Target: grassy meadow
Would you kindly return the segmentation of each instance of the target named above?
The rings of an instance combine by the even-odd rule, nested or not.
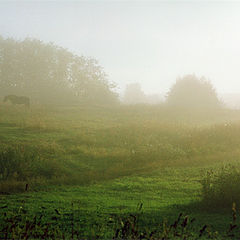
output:
[[[240,183],[239,165],[240,155],[240,111],[223,109],[212,111],[192,111],[181,109],[168,108],[164,105],[154,106],[143,105],[107,107],[82,105],[69,107],[40,106],[36,105],[27,110],[24,106],[13,106],[6,104],[0,104],[0,238],[48,238],[111,239],[115,238],[126,239],[196,239],[200,238],[225,239],[239,239],[239,207],[238,202],[240,198],[238,187]],[[234,182],[235,186],[233,192],[229,190]]]

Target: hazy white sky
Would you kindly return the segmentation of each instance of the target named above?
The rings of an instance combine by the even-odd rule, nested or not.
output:
[[[209,78],[219,92],[240,92],[240,2],[192,1],[170,1],[165,2],[159,1],[126,1],[122,2],[112,1],[43,1],[39,2],[35,1],[0,1],[0,36],[21,39],[28,37],[38,38],[46,42],[53,42],[66,48],[80,55],[95,57],[104,68],[110,79],[116,82],[122,90],[126,84],[133,82],[139,82],[146,93],[166,93],[178,76],[194,73],[198,76],[204,76]]]

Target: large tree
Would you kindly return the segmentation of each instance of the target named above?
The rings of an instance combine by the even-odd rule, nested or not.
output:
[[[75,55],[63,48],[55,45],[51,43],[47,44],[35,39],[26,39],[23,41],[17,41],[13,39],[4,39],[0,36],[0,94],[3,95],[9,94],[26,95],[40,102],[69,102],[79,100],[83,102],[109,103],[117,101],[117,96],[114,91],[114,85],[108,81],[107,77],[102,68],[95,59]]]
[[[199,78],[198,78],[194,75],[187,75],[183,77],[178,79],[177,79],[176,83],[172,86],[167,96],[167,104],[178,107],[187,108],[217,108],[221,106],[221,104],[217,96],[216,92],[211,83],[204,78],[205,77]]]
[[[123,102],[127,104],[132,104],[145,103],[146,101],[146,96],[143,91],[142,92],[141,85],[138,83],[132,83],[127,85],[125,90]]]

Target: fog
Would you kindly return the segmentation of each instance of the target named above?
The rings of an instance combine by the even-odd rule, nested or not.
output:
[[[191,1],[118,1],[0,1],[0,239],[131,239],[240,239],[240,233],[238,224],[240,200],[240,72],[239,68],[240,38],[239,26],[240,14],[240,3],[236,2]]]
[[[218,93],[223,94],[236,93],[240,92],[240,73],[239,68],[240,36],[238,24],[240,20],[240,3],[236,2],[187,2],[174,1],[166,2],[129,1],[125,2],[96,1],[80,2],[82,1],[70,2],[65,1],[57,2],[51,2],[45,1],[41,2],[31,1],[24,2],[2,1],[0,5],[0,33],[4,38],[11,37],[22,40],[27,37],[40,39],[46,42],[53,42],[77,54],[96,58],[107,74],[110,81],[116,82],[118,86],[118,92],[122,95],[127,84],[138,82],[145,94],[160,94],[164,96],[176,79],[187,74],[195,74],[199,77],[204,76],[212,82]]]

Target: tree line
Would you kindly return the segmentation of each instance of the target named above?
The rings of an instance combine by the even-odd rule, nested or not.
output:
[[[158,103],[160,103],[160,100],[163,102],[162,103],[169,107],[175,107],[183,109],[206,109],[219,108],[223,106],[217,95],[216,91],[210,81],[209,81],[204,77],[199,78],[193,74],[189,75],[186,75],[182,77],[177,79],[170,89],[166,96],[164,101],[158,97]],[[135,104],[148,103],[147,98],[148,96],[144,94],[139,83],[133,83],[127,85],[124,93],[123,102],[127,104]]]
[[[67,103],[78,102],[115,103],[119,100],[114,90],[115,85],[108,80],[106,74],[103,69],[94,58],[85,57],[76,55],[67,50],[52,43],[44,43],[40,40],[28,38],[22,41],[18,41],[11,38],[5,39],[0,36],[0,95],[12,94],[29,96],[34,101],[42,103]]]
[[[66,49],[55,45],[52,43],[44,43],[40,40],[28,38],[22,41],[19,41],[11,38],[5,39],[0,36],[0,96],[11,95],[11,94],[30,97],[31,101],[42,103],[55,103],[62,104],[83,103],[114,104],[119,103],[119,98],[115,91],[116,85],[108,80],[107,75],[98,63],[96,59],[77,55],[72,53]],[[171,87],[166,97],[165,104],[169,106],[192,108],[213,108],[220,107],[221,103],[218,98],[216,92],[211,83],[204,78],[198,78],[194,75],[187,75],[177,79],[176,83]],[[157,102],[161,98],[157,95],[150,98],[145,95],[141,88],[140,84],[136,83],[127,85],[124,96],[123,102],[129,104]]]

